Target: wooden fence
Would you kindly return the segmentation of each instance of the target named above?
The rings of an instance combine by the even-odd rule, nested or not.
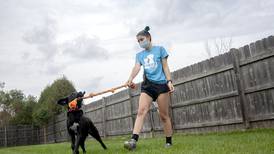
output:
[[[8,126],[1,128],[0,129],[0,147],[3,146],[13,146],[26,145],[43,143],[44,142],[40,142],[39,132],[40,133],[38,128],[28,125],[17,125],[15,126]]]
[[[245,46],[238,49],[232,49],[226,53],[178,70],[172,73],[172,77],[175,87],[175,91],[171,96],[170,114],[172,119],[173,128],[175,132],[201,132],[224,131],[239,130],[251,128],[267,128],[274,127],[274,37],[270,36]],[[129,135],[132,131],[137,111],[140,92],[140,82],[137,90],[127,89],[84,106],[85,115],[92,119],[103,137],[122,135]],[[36,131],[30,131],[35,139],[35,143],[43,143],[60,142],[68,140],[68,136],[66,130],[66,113],[58,115],[48,126]],[[157,111],[156,107],[152,106],[146,118],[142,132],[143,135],[154,135],[163,131]],[[10,134],[6,135],[0,129],[0,146],[9,145],[19,145],[19,143],[15,143],[9,144]],[[31,139],[26,139],[22,142],[28,143]]]

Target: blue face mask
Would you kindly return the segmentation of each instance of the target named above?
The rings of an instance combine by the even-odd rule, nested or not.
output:
[[[147,39],[145,39],[141,42],[139,42],[140,47],[145,49],[149,47],[150,43]]]

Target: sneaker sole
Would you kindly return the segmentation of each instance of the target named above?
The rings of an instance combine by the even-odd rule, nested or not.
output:
[[[124,146],[124,148],[131,151],[135,149],[136,148],[131,147],[130,144],[125,143]]]

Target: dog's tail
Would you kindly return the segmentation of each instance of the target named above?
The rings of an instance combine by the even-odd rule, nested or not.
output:
[[[90,135],[96,139],[101,145],[104,149],[107,149],[106,145],[104,144],[100,136],[99,132],[92,122],[93,121],[89,121],[89,130],[88,130]]]

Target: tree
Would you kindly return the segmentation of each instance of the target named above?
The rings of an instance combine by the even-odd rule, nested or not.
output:
[[[0,89],[4,89],[5,85],[5,82],[0,82]]]
[[[53,118],[56,115],[60,113],[64,110],[61,106],[56,103],[59,99],[69,95],[70,94],[75,91],[76,91],[72,83],[64,76],[61,78],[56,80],[50,85],[46,86],[44,90],[41,93],[38,103],[35,108],[35,110],[33,114],[33,118],[35,122],[36,125],[42,125],[47,123],[49,119]]]
[[[229,51],[232,46],[232,38],[227,38],[229,39],[223,38],[215,38],[215,40],[213,41],[206,40],[205,43],[205,49],[208,56],[210,58],[214,55],[219,55]]]
[[[20,105],[21,109],[17,111],[15,116],[11,119],[11,123],[16,124],[32,124],[33,122],[32,114],[34,110],[34,106],[37,104],[36,97],[29,95],[30,96],[26,97],[23,99],[21,104]]]
[[[32,115],[33,109],[35,105],[37,102],[35,97],[30,95],[26,98],[25,96],[21,90],[18,90],[14,89],[6,92],[0,90],[0,104],[2,111],[0,112],[1,116],[0,117],[0,121],[2,126],[10,123],[13,124],[32,124],[33,122]]]
[[[2,127],[6,125],[8,125],[9,122],[11,118],[11,116],[8,112],[3,110],[4,111],[0,111],[0,127]]]
[[[13,116],[21,109],[22,102],[24,98],[24,94],[19,90],[11,90],[7,92],[1,91],[0,92],[0,105],[2,109],[3,110],[7,112]]]
[[[70,94],[75,91],[76,91],[73,85],[66,77],[62,77],[62,78],[55,80],[52,84],[45,87],[40,96],[38,102],[36,97],[30,95],[26,97],[22,91],[14,89],[6,92],[0,89],[0,126],[7,125],[8,123],[15,124],[33,124],[39,126],[47,123],[49,119],[53,118],[57,114],[58,114],[64,110],[61,106],[57,105],[56,101]]]

